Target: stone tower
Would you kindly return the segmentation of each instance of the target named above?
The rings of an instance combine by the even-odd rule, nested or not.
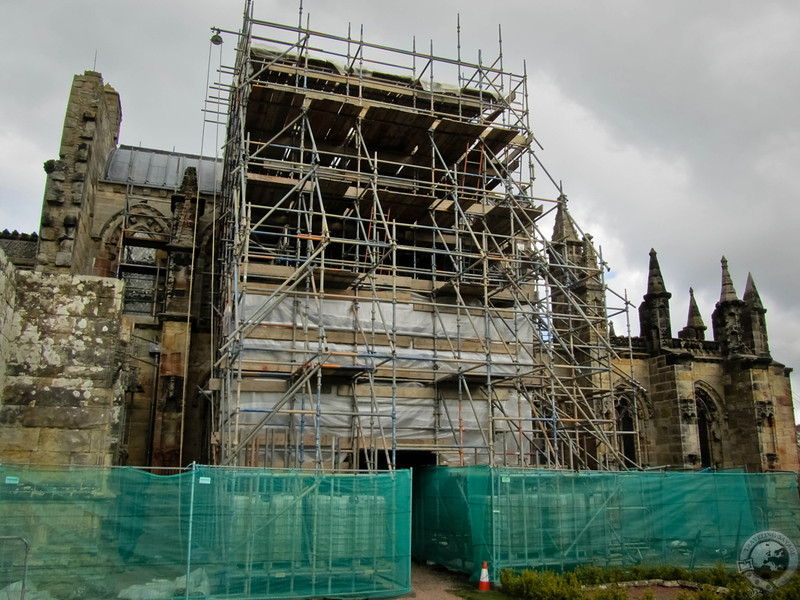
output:
[[[112,87],[104,83],[101,74],[87,70],[83,75],[74,77],[67,108],[58,159],[47,161],[44,166],[47,176],[42,211],[41,227],[36,269],[44,272],[71,274],[91,274],[95,251],[91,237],[91,231],[98,180],[102,177],[109,153],[116,147],[121,121],[121,107],[119,95]]]
[[[551,249],[551,275],[558,283],[552,294],[554,330],[561,339],[560,347],[572,349],[561,356],[557,350],[556,368],[568,369],[580,375],[573,380],[589,403],[595,416],[606,421],[604,425],[590,424],[603,430],[600,436],[608,440],[609,444],[598,444],[593,440],[586,440],[586,461],[593,468],[623,464],[625,460],[620,452],[619,444],[610,431],[609,421],[614,409],[614,399],[597,391],[608,388],[609,382],[597,370],[608,339],[605,288],[599,259],[589,234],[580,237],[567,207],[567,197],[562,195],[556,212]]]
[[[660,349],[664,340],[672,338],[669,304],[671,294],[666,289],[655,249],[651,249],[648,276],[647,291],[639,308],[640,334],[647,342],[650,351],[656,351]]]

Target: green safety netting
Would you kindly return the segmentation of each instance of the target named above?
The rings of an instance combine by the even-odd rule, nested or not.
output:
[[[0,466],[0,590],[22,579],[26,563],[29,586],[41,598],[121,598],[133,600],[164,598],[212,598],[382,597],[402,594],[410,591],[410,560],[411,472],[370,474],[317,474],[299,471],[257,470],[201,467],[173,476],[160,476],[131,468],[101,469],[52,469]]]
[[[580,564],[674,566],[689,568],[709,567],[721,563],[736,570],[739,550],[750,535],[763,530],[777,530],[796,542],[800,542],[800,508],[796,473],[747,474],[742,472],[570,472],[546,470],[520,470],[477,466],[458,468],[426,468],[415,473],[412,556],[477,576],[484,561],[488,561],[491,580],[496,581],[502,568],[544,568],[564,571]]]

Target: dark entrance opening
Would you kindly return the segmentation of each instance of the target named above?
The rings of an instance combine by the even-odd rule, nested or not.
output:
[[[398,450],[395,455],[396,463],[396,469],[405,469],[436,465],[436,454],[430,451],[416,450]],[[381,451],[376,454],[376,470],[388,470],[388,464],[386,452]],[[359,455],[358,470],[367,470],[368,466],[366,451],[362,450]]]
[[[424,502],[423,495],[423,487],[420,480],[423,467],[436,466],[437,458],[435,452],[419,450],[397,450],[395,456],[397,470],[413,468],[412,479],[412,517],[411,540],[412,556],[416,556],[417,550],[419,525],[416,519],[421,519],[418,502]],[[388,470],[386,451],[381,451],[375,458],[375,465],[378,470]],[[366,450],[359,453],[358,466],[359,470],[366,470],[368,465]]]

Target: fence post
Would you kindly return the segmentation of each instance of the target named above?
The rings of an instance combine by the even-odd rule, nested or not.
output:
[[[27,566],[30,547],[29,543],[24,537],[18,536],[0,536],[0,540],[17,540],[22,542],[25,548],[25,552],[23,566],[23,574],[20,593],[20,600],[24,600],[25,596],[25,590],[27,582]]]
[[[192,546],[193,524],[194,500],[197,469],[197,464],[193,461],[190,465],[192,474],[191,481],[189,516],[187,550],[186,570],[185,581],[185,600],[189,599],[190,576],[191,566]]]

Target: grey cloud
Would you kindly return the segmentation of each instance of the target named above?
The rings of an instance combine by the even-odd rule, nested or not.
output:
[[[751,270],[767,307],[775,358],[800,367],[800,351],[790,334],[799,331],[796,226],[800,219],[796,166],[800,157],[800,112],[795,108],[800,89],[799,4],[792,0],[677,0],[645,3],[639,0],[456,1],[303,0],[312,28],[346,35],[349,21],[355,39],[364,23],[365,38],[389,45],[427,47],[432,38],[438,55],[456,53],[456,14],[460,12],[462,56],[468,60],[494,61],[499,51],[497,24],[502,24],[504,64],[518,71],[525,65],[534,82],[549,82],[553,89],[531,87],[532,124],[547,150],[539,155],[566,184],[574,212],[613,237],[606,260],[642,273],[650,246],[656,247],[673,299],[673,323],[683,327],[690,285],[695,288],[707,325],[719,291],[719,257],[727,255],[740,294]],[[56,154],[71,75],[91,68],[97,50],[97,67],[123,97],[122,142],[199,153],[210,26],[239,29],[243,3],[238,1],[79,0],[71,2],[6,2],[2,7],[7,51],[0,58],[6,84],[0,91],[0,140],[27,140],[25,155],[39,153],[38,165]],[[0,213],[7,219],[0,227],[34,229],[45,180],[41,172],[24,187],[10,187],[12,162],[0,165]],[[256,18],[297,24],[298,3],[255,0]],[[585,121],[561,122],[556,95],[584,111]],[[628,290],[632,301],[638,305],[646,282]],[[235,40],[229,34],[223,47],[228,65]],[[599,128],[582,136],[581,127]],[[214,153],[208,140],[204,152]]]

